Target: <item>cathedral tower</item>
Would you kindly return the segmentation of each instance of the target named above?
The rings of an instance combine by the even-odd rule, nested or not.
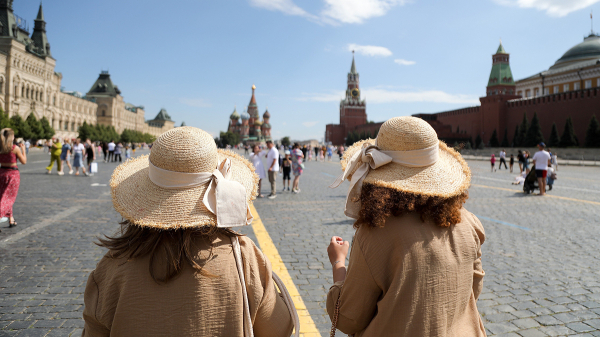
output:
[[[345,99],[340,102],[340,124],[344,126],[346,132],[353,130],[356,126],[365,124],[367,123],[366,106],[366,102],[361,99],[361,94],[359,84],[359,74],[356,70],[354,55],[353,53],[352,65],[347,77],[347,87]]]

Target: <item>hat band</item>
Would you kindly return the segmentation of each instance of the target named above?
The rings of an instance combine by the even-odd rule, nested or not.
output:
[[[247,200],[245,187],[239,182],[230,180],[232,163],[230,159],[226,159],[212,172],[186,173],[167,170],[157,167],[149,160],[149,179],[156,185],[165,189],[188,189],[201,186],[209,182],[202,201],[205,207],[217,217],[217,227],[233,227],[249,225],[253,219]]]
[[[432,165],[436,163],[439,157],[439,143],[427,148],[423,149],[408,151],[382,151],[375,145],[364,143],[362,148],[351,157],[344,172],[328,187],[332,188],[336,188],[352,174],[350,186],[346,200],[345,215],[358,220],[360,208],[360,198],[363,182],[371,169],[376,169],[392,162],[409,167],[423,167]]]

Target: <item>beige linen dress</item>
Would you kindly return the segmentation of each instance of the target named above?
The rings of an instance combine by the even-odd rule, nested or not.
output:
[[[134,260],[103,258],[89,277],[85,292],[84,326],[83,336],[226,336],[243,337],[243,302],[241,286],[232,250],[230,238],[220,234],[213,243],[213,257],[204,263],[204,269],[217,277],[202,276],[186,263],[181,274],[166,284],[158,285],[149,274],[149,256]],[[248,237],[239,237],[243,257],[244,271],[255,336],[290,337],[293,326],[292,319],[286,306],[273,284],[271,264]],[[210,247],[208,241],[201,238],[196,241],[196,256],[206,259]]]
[[[478,337],[486,335],[476,304],[477,299],[482,290],[484,273],[481,263],[481,245],[485,239],[484,230],[480,222],[474,215],[463,208],[461,212],[461,222],[449,228],[442,228],[429,221],[423,222],[418,214],[412,213],[399,217],[390,217],[383,228],[361,227],[354,237],[345,281],[336,283],[330,288],[327,298],[327,310],[332,319],[337,299],[341,293],[338,329],[347,334],[356,334],[355,337],[387,336],[417,337],[422,336],[449,337]]]

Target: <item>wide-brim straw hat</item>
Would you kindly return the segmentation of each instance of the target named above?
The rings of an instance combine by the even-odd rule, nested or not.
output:
[[[410,167],[393,162],[369,171],[363,183],[392,189],[413,194],[449,198],[459,195],[468,190],[471,178],[471,173],[467,163],[460,154],[438,139],[437,134],[430,124],[420,118],[412,117],[395,117],[383,123],[375,139],[369,139],[357,142],[351,146],[345,151],[341,162],[342,170],[346,169],[348,162],[357,151],[361,151],[365,143],[376,145],[382,151],[409,151],[427,149],[439,143],[439,155],[437,161],[431,165],[420,167]]]
[[[171,229],[207,226],[216,226],[217,222],[216,215],[209,211],[203,202],[203,198],[209,184],[207,183],[197,187],[172,189],[161,187],[152,182],[149,176],[150,161],[154,166],[164,170],[187,173],[213,172],[225,159],[231,160],[231,175],[229,180],[240,182],[245,189],[248,205],[256,198],[258,178],[251,163],[233,152],[218,149],[212,137],[205,131],[192,127],[178,127],[162,134],[153,144],[150,155],[141,156],[127,161],[116,168],[111,178],[110,183],[113,205],[123,218],[136,225],[161,229]]]

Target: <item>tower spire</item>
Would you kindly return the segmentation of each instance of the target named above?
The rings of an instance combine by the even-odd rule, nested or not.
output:
[[[44,18],[42,2],[40,2],[38,14],[34,22],[34,30],[31,38],[33,41],[35,46],[35,50],[33,52],[42,56],[51,56],[50,49],[50,45],[47,38],[46,33],[46,29],[45,27],[46,23]]]
[[[352,55],[353,53],[352,59],[352,63],[350,73],[353,74],[357,74],[355,64],[354,54],[355,52],[356,51],[352,50]]]
[[[42,1],[40,1],[40,3],[39,10],[37,15],[36,20],[39,20],[44,21],[44,18],[42,5]]]

